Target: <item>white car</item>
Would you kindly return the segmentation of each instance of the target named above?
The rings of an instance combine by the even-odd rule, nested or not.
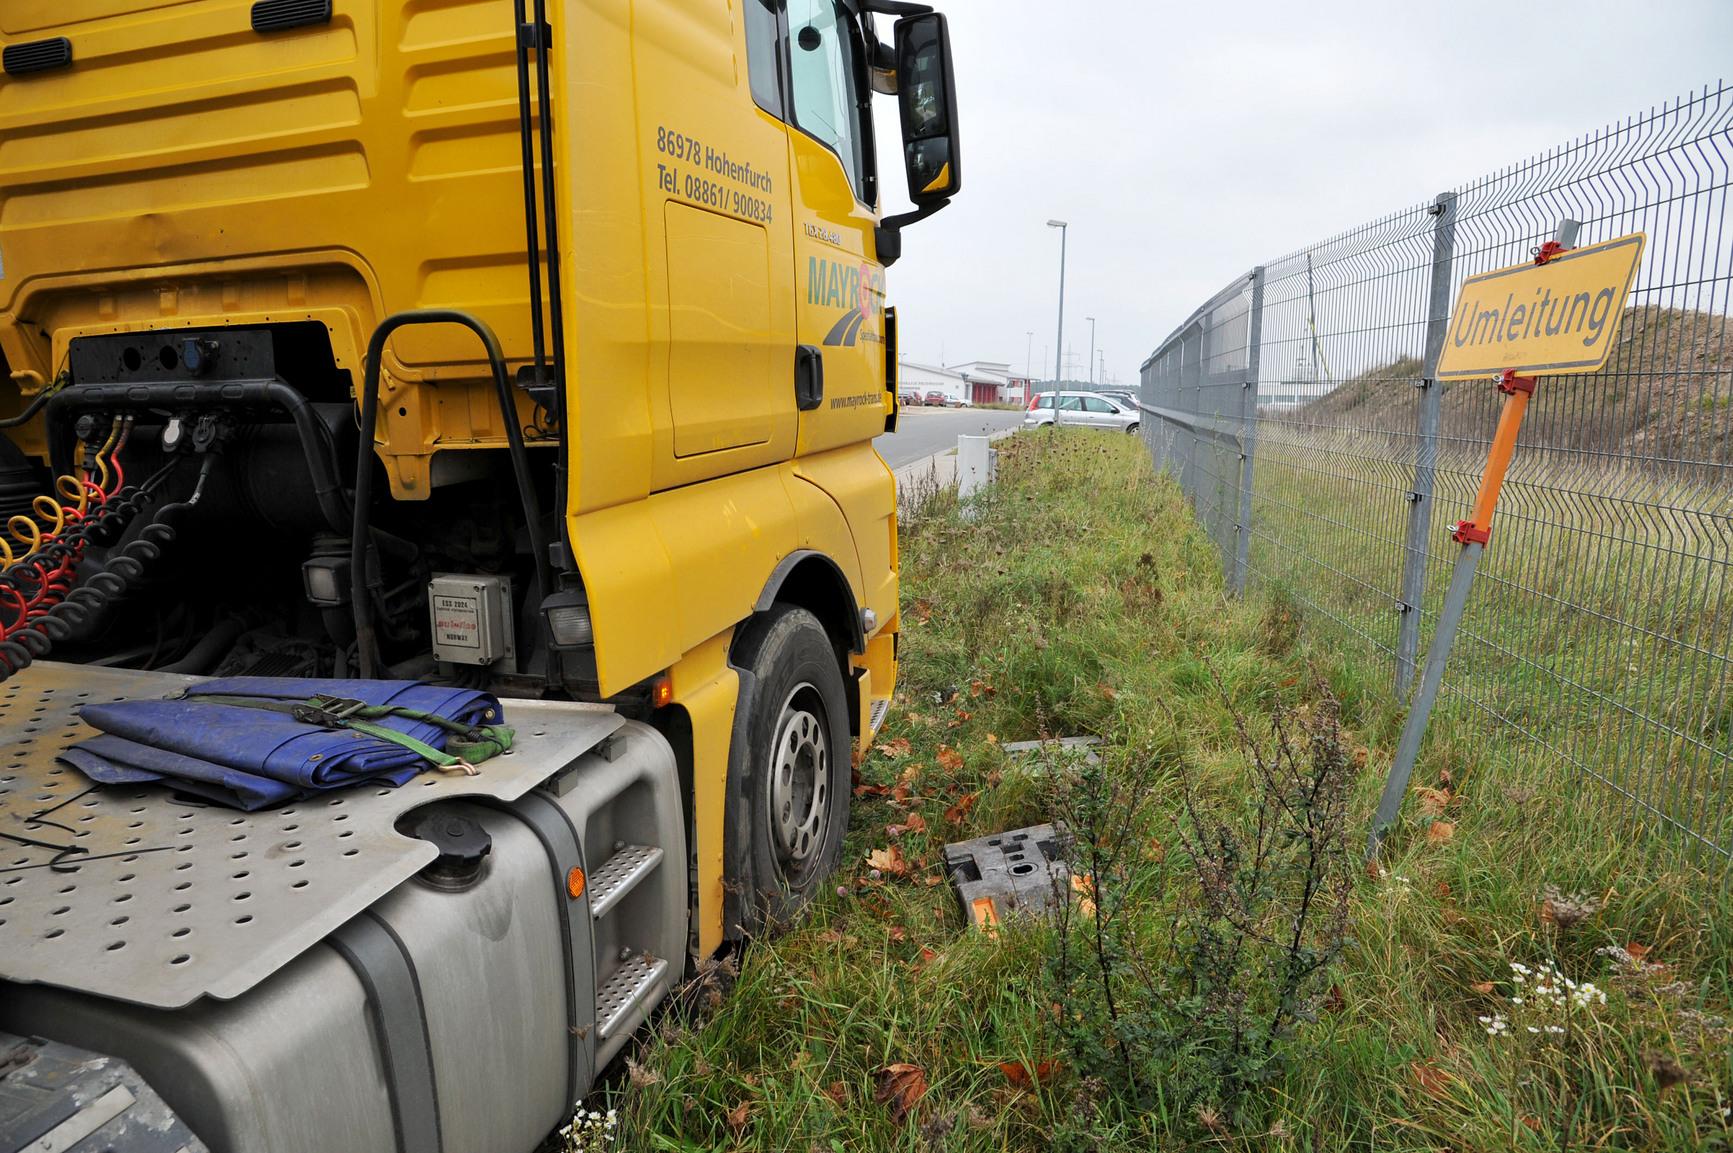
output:
[[[1098,393],[1085,391],[1060,391],[1058,395],[1058,423],[1065,425],[1079,425],[1134,432],[1139,428],[1139,412]],[[1024,427],[1036,427],[1055,423],[1054,392],[1035,393],[1026,412]]]

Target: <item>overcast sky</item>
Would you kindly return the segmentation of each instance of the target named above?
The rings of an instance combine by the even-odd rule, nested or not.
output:
[[[1064,336],[1082,376],[1093,314],[1109,377],[1131,382],[1144,356],[1203,299],[1258,263],[1402,207],[1733,74],[1733,0],[1451,0],[1425,8],[1405,0],[1235,0],[1182,4],[1127,0],[935,0],[949,17],[958,82],[965,187],[951,207],[905,233],[904,254],[887,278],[905,354],[918,361],[1004,360],[1021,372],[1032,333],[1036,377],[1052,375],[1060,235],[1044,223],[1054,217],[1070,221]],[[903,189],[893,104],[879,98],[880,164],[893,195]]]

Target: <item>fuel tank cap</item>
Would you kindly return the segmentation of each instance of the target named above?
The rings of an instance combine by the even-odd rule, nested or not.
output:
[[[475,821],[461,814],[433,809],[411,815],[406,831],[413,837],[433,843],[440,855],[418,874],[426,882],[441,889],[460,890],[474,884],[480,877],[492,846],[491,835]]]

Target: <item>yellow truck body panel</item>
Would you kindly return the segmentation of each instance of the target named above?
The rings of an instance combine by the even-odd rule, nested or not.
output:
[[[874,702],[890,698],[897,608],[894,481],[870,443],[895,410],[886,375],[883,269],[875,257],[876,192],[831,149],[754,102],[743,0],[555,0],[550,4],[553,136],[565,329],[569,539],[591,603],[601,692],[608,696],[692,660],[674,687],[693,694],[698,800],[720,803],[730,679],[720,655],[784,556],[808,548],[832,559],[875,625],[855,663]],[[512,6],[509,0],[336,0],[330,22],[266,34],[250,27],[250,0],[9,0],[0,7],[0,43],[67,37],[73,65],[42,75],[0,76],[0,349],[10,373],[0,384],[0,412],[14,412],[63,372],[73,338],[103,333],[305,321],[325,326],[337,368],[359,383],[368,336],[386,315],[412,308],[461,308],[493,327],[514,370],[532,355]],[[402,330],[383,361],[378,451],[396,501],[425,501],[463,470],[463,454],[503,448],[506,435],[477,342],[455,327]],[[720,940],[720,818],[698,820],[702,939]],[[794,392],[796,345],[822,349],[825,401],[802,413]],[[531,401],[518,397],[532,453],[554,451]],[[43,452],[40,428],[15,435],[28,451]]]

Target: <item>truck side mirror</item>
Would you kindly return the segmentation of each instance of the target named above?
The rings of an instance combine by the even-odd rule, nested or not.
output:
[[[896,74],[909,198],[918,207],[935,206],[955,195],[960,188],[960,160],[955,116],[956,98],[947,23],[944,15],[934,12],[899,19],[894,28]]]

